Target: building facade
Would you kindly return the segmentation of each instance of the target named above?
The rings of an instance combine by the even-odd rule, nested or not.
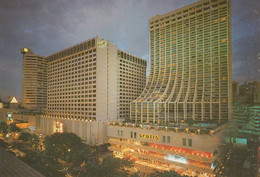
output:
[[[198,126],[197,129],[193,129],[176,127],[162,127],[138,125],[134,124],[110,123],[107,128],[109,138],[108,142],[112,145],[108,148],[113,152],[114,157],[121,158],[128,158],[133,161],[138,171],[144,170],[143,172],[151,171],[152,168],[161,171],[166,171],[173,170],[183,175],[194,176],[214,176],[221,167],[220,163],[224,158],[224,153],[221,152],[228,150],[223,145],[224,139],[222,136],[225,125],[209,130],[205,130]]]
[[[251,134],[260,135],[260,82],[258,81],[254,81],[252,82],[248,82],[244,84],[239,86],[239,94],[235,95],[233,101],[233,117],[236,121],[238,126],[238,132],[247,134]]]
[[[117,118],[122,120],[129,119],[130,117],[130,103],[136,99],[141,93],[143,90],[145,86],[146,80],[146,60],[144,60],[129,54],[123,51],[119,50],[118,51],[118,57],[117,78],[118,78],[117,82],[117,86],[118,90],[117,89],[118,96],[117,101],[118,99],[117,106]]]
[[[59,118],[65,118],[89,120],[95,121],[96,120],[100,121],[115,120],[122,117],[122,115],[129,115],[129,103],[138,97],[145,84],[146,70],[146,61],[125,52],[118,50],[117,46],[112,44],[108,41],[96,37],[54,54],[47,57],[48,63],[48,102],[47,113],[48,117]]]
[[[238,132],[249,134],[251,134],[260,135],[260,104],[248,104],[242,99],[236,99],[233,104],[233,117],[236,121],[238,126]]]
[[[47,104],[47,62],[46,57],[40,56],[33,53],[33,51],[27,48],[23,48],[22,47],[21,52],[23,55],[23,76],[22,80],[23,84],[22,89],[22,106],[28,109],[42,109],[46,108]]]
[[[130,102],[138,97],[145,85],[146,71],[146,61],[125,52],[118,50],[117,46],[106,40],[96,37],[76,45],[53,54],[47,57],[48,69],[47,82],[48,84],[47,109],[42,117],[43,123],[41,130],[47,134],[62,130],[59,127],[63,126],[62,131],[72,131],[91,144],[101,144],[106,142],[106,129],[104,121],[115,121],[129,115]],[[88,127],[97,127],[99,128],[88,130]],[[84,131],[91,131],[86,135]]]
[[[195,3],[169,13],[162,15],[156,15],[149,20],[150,43],[150,72],[147,84],[143,92],[135,101],[131,103],[131,119],[137,122],[151,122],[156,123],[179,122],[180,120],[191,119],[200,121],[209,120],[215,120],[219,122],[225,121],[232,118],[232,85],[231,76],[232,72],[231,57],[231,8],[229,0],[202,0]]]
[[[48,87],[47,112],[48,117],[56,118],[92,120],[100,120],[115,119],[116,117],[117,80],[116,76],[117,60],[116,61],[117,53],[117,47],[109,42],[101,39],[97,37],[58,52],[47,57],[48,65],[48,73],[47,77]]]

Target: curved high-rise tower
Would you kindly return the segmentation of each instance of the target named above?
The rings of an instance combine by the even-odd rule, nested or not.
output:
[[[150,43],[150,72],[147,84],[143,92],[135,101],[131,103],[131,119],[136,121],[160,123],[177,122],[181,120],[190,119],[202,121],[205,120],[217,120],[220,122],[231,118],[232,95],[231,84],[232,65],[231,64],[231,9],[229,0],[202,0],[198,2],[169,13],[152,17],[149,21]]]

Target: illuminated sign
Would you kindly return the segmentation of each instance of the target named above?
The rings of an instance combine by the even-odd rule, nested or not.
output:
[[[63,133],[63,123],[56,121],[55,130],[56,133]]]
[[[36,131],[36,127],[34,126],[29,126],[29,129],[32,131]]]
[[[21,53],[24,54],[30,51],[29,50],[28,48],[27,48],[22,48]]]
[[[10,112],[5,113],[7,114],[7,120],[10,121],[12,120],[12,113]]]
[[[13,97],[10,103],[13,103],[17,104],[18,102],[15,97]]]
[[[98,47],[102,47],[106,45],[106,41],[100,41],[102,42],[98,42]]]
[[[168,154],[165,156],[164,155],[164,159],[171,161],[180,163],[187,164],[188,162],[186,158],[172,155]]]
[[[27,48],[23,48],[24,53],[25,52],[28,52],[28,49]]]
[[[158,135],[146,134],[140,133],[139,136],[140,138],[147,139],[155,140],[159,140],[159,136]]]
[[[211,163],[211,169],[214,170],[215,168],[215,167],[214,163]]]
[[[16,126],[21,129],[28,129],[29,128],[29,124],[27,123],[17,123]]]

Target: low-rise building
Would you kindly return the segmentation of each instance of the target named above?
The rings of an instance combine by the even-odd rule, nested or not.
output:
[[[107,128],[110,146],[109,150],[113,151],[114,156],[118,158],[128,158],[134,161],[137,167],[140,166],[144,166],[148,169],[151,168],[164,171],[172,170],[177,171],[181,174],[189,175],[194,174],[205,176],[214,176],[217,172],[217,168],[223,160],[225,154],[221,151],[226,151],[227,147],[224,143],[224,133],[223,129],[228,125],[224,124],[219,126],[215,124],[198,124],[192,127],[179,125],[177,126],[140,125],[128,123],[110,123]]]

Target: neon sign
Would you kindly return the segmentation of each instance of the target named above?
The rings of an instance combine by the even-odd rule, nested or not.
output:
[[[171,161],[180,163],[184,164],[188,164],[188,162],[186,158],[172,155],[168,154],[165,156],[164,155],[164,159]]]
[[[159,140],[159,136],[158,135],[146,134],[140,133],[139,136],[140,138],[147,139],[155,140]]]
[[[106,41],[100,41],[102,42],[98,42],[98,47],[102,47],[106,45],[107,44]]]

